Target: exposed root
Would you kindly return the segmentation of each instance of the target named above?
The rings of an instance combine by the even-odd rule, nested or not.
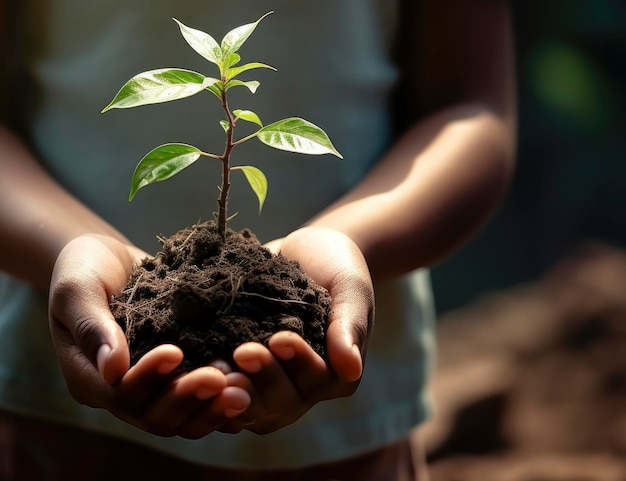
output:
[[[237,292],[238,295],[249,296],[261,298],[269,301],[283,303],[292,304],[296,304],[309,306],[313,306],[315,304],[308,302],[299,300],[291,299],[284,299],[268,297],[261,294],[242,291]]]

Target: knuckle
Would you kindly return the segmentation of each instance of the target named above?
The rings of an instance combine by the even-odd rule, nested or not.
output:
[[[84,315],[76,318],[74,322],[74,338],[76,343],[79,347],[87,356],[91,360],[95,360],[97,350],[101,344],[100,331],[98,327],[98,324],[92,316]]]
[[[64,310],[71,306],[73,302],[80,294],[83,290],[83,284],[79,279],[68,276],[59,276],[54,282],[51,287],[50,298],[50,305],[57,310]]]

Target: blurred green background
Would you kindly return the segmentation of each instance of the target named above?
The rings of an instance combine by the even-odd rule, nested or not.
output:
[[[584,241],[595,240],[619,246],[626,245],[626,5],[623,0],[557,0],[548,2],[518,1],[515,6],[519,120],[518,151],[516,174],[507,198],[495,217],[477,237],[447,261],[433,269],[432,274],[439,313],[462,306],[486,292],[502,289],[538,278]]]

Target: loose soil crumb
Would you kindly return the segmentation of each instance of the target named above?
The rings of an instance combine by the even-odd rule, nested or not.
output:
[[[126,334],[131,354],[131,364],[135,364],[148,351],[161,344],[174,344],[180,347],[185,355],[181,369],[187,371],[203,366],[216,359],[223,359],[233,364],[232,355],[235,348],[244,342],[253,341],[265,344],[274,333],[284,330],[294,331],[304,338],[321,357],[325,358],[325,336],[331,301],[329,293],[313,281],[295,262],[274,254],[262,246],[254,234],[248,230],[238,232],[228,229],[225,244],[220,238],[214,222],[207,222],[181,230],[167,239],[160,238],[162,249],[155,257],[145,259],[141,265],[134,268],[126,287],[111,303],[112,314]]]

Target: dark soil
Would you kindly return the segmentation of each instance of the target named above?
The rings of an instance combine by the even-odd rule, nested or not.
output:
[[[232,354],[235,348],[244,342],[253,341],[265,344],[274,333],[284,330],[292,331],[302,336],[321,357],[325,358],[325,336],[330,306],[330,294],[310,279],[297,263],[272,253],[263,247],[253,233],[248,230],[238,232],[228,229],[225,243],[221,240],[212,221],[184,229],[168,238],[160,238],[162,249],[155,257],[146,259],[134,269],[125,289],[111,303],[112,313],[126,334],[131,352],[131,364],[136,363],[148,351],[161,344],[173,344],[179,346],[185,355],[181,369],[187,371],[203,366],[216,359],[222,359],[232,364]]]
[[[491,293],[441,319],[439,326],[439,358],[433,389],[437,404],[436,414],[423,433],[427,446],[432,481],[626,481],[626,294],[626,250],[601,244],[590,244],[558,263],[544,276],[530,283]]]

